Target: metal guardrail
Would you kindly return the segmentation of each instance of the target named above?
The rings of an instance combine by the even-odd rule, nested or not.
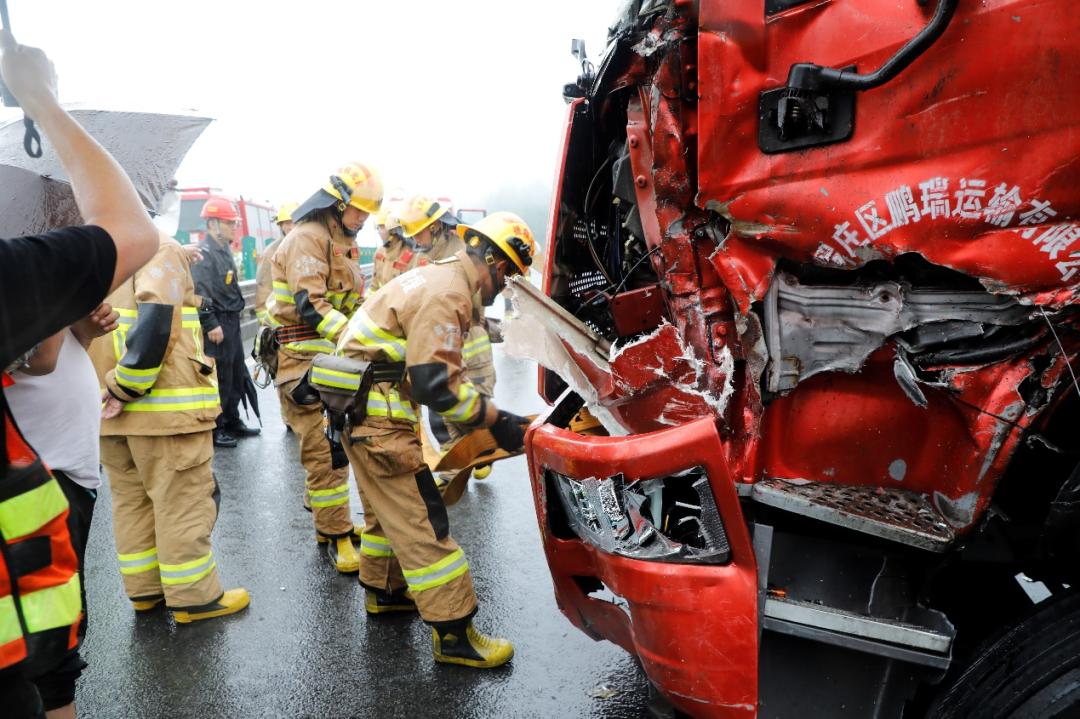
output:
[[[240,288],[245,301],[245,307],[241,314],[241,332],[245,344],[254,340],[258,325],[254,307],[255,293],[255,280],[240,281]],[[373,272],[373,263],[359,265],[366,284],[370,282]]]

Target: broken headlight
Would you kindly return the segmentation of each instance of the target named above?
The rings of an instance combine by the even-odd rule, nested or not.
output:
[[[552,472],[552,478],[568,525],[578,537],[606,552],[635,559],[683,563],[726,563],[731,556],[728,541],[704,468],[698,467],[660,478],[640,480],[627,484],[621,474],[602,479],[592,478],[578,480]]]

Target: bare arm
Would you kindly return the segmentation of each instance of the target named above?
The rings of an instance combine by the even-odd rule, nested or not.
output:
[[[60,350],[63,343],[66,330],[62,330],[43,341],[37,348],[28,360],[26,367],[20,370],[27,374],[35,376],[46,375],[54,371]]]
[[[117,263],[111,288],[115,289],[152,258],[158,248],[158,234],[127,175],[111,155],[94,140],[58,103],[56,93],[56,76],[51,62],[40,49],[19,45],[8,31],[0,33],[0,68],[5,82],[26,112],[40,127],[55,149],[70,180],[77,205],[86,223],[103,227],[113,238],[117,254]]]

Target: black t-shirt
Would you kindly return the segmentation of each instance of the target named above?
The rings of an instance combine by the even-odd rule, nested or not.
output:
[[[0,370],[6,369],[9,364],[36,344],[84,317],[102,302],[108,294],[115,271],[117,255],[114,242],[106,231],[96,226],[72,226],[48,232],[41,235],[0,240]]]

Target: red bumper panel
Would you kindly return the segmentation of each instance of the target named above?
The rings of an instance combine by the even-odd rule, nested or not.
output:
[[[728,472],[723,444],[710,417],[665,430],[617,438],[584,436],[548,425],[535,424],[527,436],[526,447],[540,527],[560,609],[574,624],[594,638],[611,640],[639,657],[648,677],[679,709],[698,717],[754,717],[758,693],[758,634],[756,562],[735,487]],[[696,466],[705,467],[731,548],[731,562],[722,566],[667,563],[634,559],[606,553],[579,539],[561,539],[552,535],[545,475],[548,470],[576,479],[603,478],[622,473],[627,482],[665,476]],[[625,607],[587,595],[588,580],[598,580],[626,602]]]

